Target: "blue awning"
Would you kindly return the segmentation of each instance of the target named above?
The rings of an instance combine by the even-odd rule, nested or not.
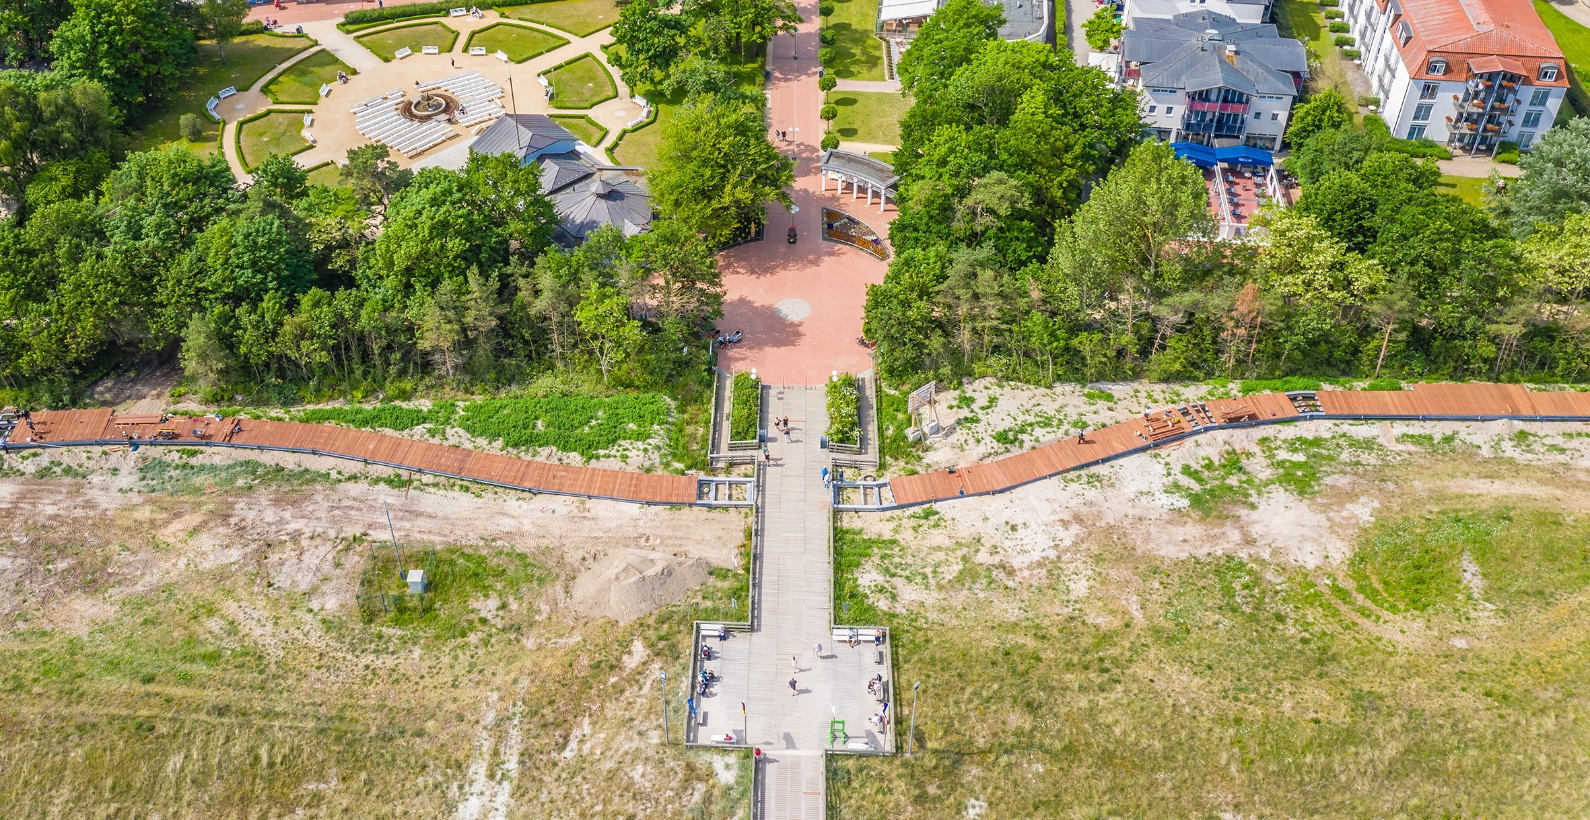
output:
[[[1222,163],[1268,167],[1274,164],[1271,151],[1242,145],[1214,148],[1189,142],[1177,142],[1170,144],[1178,158],[1187,160],[1201,168],[1210,168]]]

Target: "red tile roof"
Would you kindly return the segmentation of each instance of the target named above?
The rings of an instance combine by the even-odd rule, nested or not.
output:
[[[1564,54],[1529,0],[1401,0],[1403,15],[1392,23],[1392,36],[1396,36],[1397,22],[1406,20],[1414,32],[1412,39],[1399,49],[1411,75],[1417,79],[1463,79],[1462,69],[1476,58],[1493,57],[1515,58],[1510,63],[1490,70],[1508,70],[1523,74],[1532,85],[1567,86]],[[1537,78],[1542,63],[1555,63],[1559,69],[1556,80],[1544,83]],[[1450,66],[1444,75],[1428,74],[1430,57],[1446,57]]]

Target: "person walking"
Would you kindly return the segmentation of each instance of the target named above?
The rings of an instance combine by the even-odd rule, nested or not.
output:
[[[798,665],[798,660],[796,656],[792,656],[791,660],[792,662],[792,673],[797,673],[801,670]]]
[[[819,660],[823,657],[822,652],[822,647],[821,643],[814,644],[814,654]]]
[[[797,681],[793,676],[789,682],[789,686],[792,691],[792,696],[798,695]]]

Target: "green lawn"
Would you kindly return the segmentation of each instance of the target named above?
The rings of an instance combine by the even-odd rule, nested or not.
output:
[[[538,23],[569,32],[582,38],[614,24],[618,16],[617,4],[611,0],[551,0],[553,1],[497,9],[502,16]]]
[[[834,91],[828,93],[828,100],[838,108],[839,116],[834,122],[834,127],[842,140],[891,145],[899,145],[899,124],[911,103],[901,94],[877,92],[848,92]]]
[[[1311,0],[1281,0],[1272,10],[1281,36],[1302,39],[1317,62],[1317,66],[1311,66],[1311,75],[1307,84],[1310,91],[1318,91],[1335,87],[1352,106],[1357,94],[1351,89],[1343,59],[1331,40],[1335,36],[1328,32],[1321,7]]]
[[[568,130],[585,143],[593,147],[597,146],[607,133],[607,129],[588,116],[584,115],[555,115],[550,118]]]
[[[237,38],[226,47],[227,64],[222,67],[214,42],[198,43],[196,62],[182,84],[166,104],[149,112],[133,127],[131,150],[155,149],[172,142],[181,142],[200,154],[208,155],[216,152],[221,128],[206,112],[205,103],[224,87],[235,86],[240,90],[246,90],[277,65],[314,44],[309,37],[262,34]],[[205,138],[197,143],[189,143],[181,139],[178,129],[179,117],[185,113],[194,113],[205,125]],[[223,117],[228,113],[227,103],[223,101],[219,110]]]
[[[326,162],[310,170],[307,176],[307,181],[312,184],[317,184],[330,187],[335,187],[341,185],[340,176],[340,167],[334,162]]]
[[[1567,59],[1570,68],[1569,75],[1572,86],[1570,96],[1580,116],[1590,116],[1590,99],[1583,87],[1583,79],[1590,70],[1590,30],[1568,17],[1545,0],[1536,0],[1535,7],[1544,23],[1552,33]]]
[[[553,34],[529,27],[507,23],[499,23],[473,32],[465,45],[466,52],[471,47],[484,47],[491,53],[502,50],[512,63],[521,63],[566,44],[568,40]]]
[[[647,168],[654,161],[661,146],[663,125],[673,117],[683,101],[683,92],[668,97],[656,89],[644,89],[642,94],[653,104],[656,113],[652,123],[622,136],[612,149],[612,154],[620,164]],[[760,93],[763,87],[763,72],[764,64],[760,59],[752,58],[748,62],[733,67],[738,88],[755,93]],[[610,56],[618,48],[610,46],[607,50]]]
[[[1477,207],[1484,207],[1482,196],[1482,189],[1487,180],[1483,178],[1462,177],[1443,175],[1437,185],[1437,191],[1457,197]]]
[[[303,112],[272,112],[263,118],[244,123],[240,126],[239,145],[241,158],[246,168],[252,169],[273,153],[292,154],[307,149],[311,144],[300,135],[303,128]]]
[[[867,155],[868,156],[886,163],[893,164],[893,152],[868,152]]]
[[[305,58],[287,69],[267,83],[263,90],[275,104],[316,104],[319,100],[319,88],[324,84],[336,84],[338,71],[342,71],[351,76],[358,72],[343,63],[330,52],[322,50]]]
[[[823,29],[835,32],[837,38],[833,46],[837,58],[832,67],[834,76],[839,78],[872,81],[885,81],[882,44],[873,34],[879,3],[875,0],[835,0],[836,9],[834,14],[823,20]]]
[[[554,93],[551,107],[561,109],[586,109],[617,96],[615,84],[603,65],[592,55],[586,54],[565,65],[554,70],[547,76]]]
[[[439,23],[421,22],[384,30],[357,37],[358,41],[383,61],[391,62],[396,51],[404,47],[410,48],[416,55],[420,53],[423,46],[438,46],[443,54],[450,52],[459,32]]]

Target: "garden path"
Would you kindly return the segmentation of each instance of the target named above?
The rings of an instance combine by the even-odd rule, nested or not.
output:
[[[873,92],[884,93],[900,93],[902,84],[897,80],[871,81],[837,79],[835,89],[837,91]]]
[[[334,84],[331,94],[313,106],[314,124],[309,130],[318,143],[294,158],[306,169],[329,161],[342,163],[348,150],[371,142],[357,131],[349,109],[358,102],[396,88],[412,89],[417,81],[428,81],[471,69],[509,89],[512,80],[513,97],[505,96],[501,103],[506,110],[522,113],[586,114],[608,130],[598,148],[612,143],[620,130],[641,115],[641,110],[600,47],[613,41],[610,28],[582,38],[555,28],[513,19],[511,23],[547,32],[568,40],[567,44],[520,64],[503,62],[491,56],[469,57],[466,46],[470,33],[505,20],[494,11],[486,11],[484,17],[432,18],[359,31],[361,35],[420,22],[438,22],[459,32],[452,51],[438,55],[415,54],[405,59],[384,62],[352,36],[336,28],[336,20],[320,19],[297,23],[326,50],[357,71],[346,84]],[[536,75],[560,63],[587,53],[604,64],[619,95],[588,110],[553,109],[544,97]],[[220,109],[227,120],[222,147],[235,176],[247,181],[236,146],[237,121],[273,106],[269,99],[257,90],[228,99]],[[392,158],[403,168],[427,156],[460,144],[460,139],[469,139],[469,131],[458,127],[459,136],[411,159],[395,153]],[[264,88],[263,79],[255,88]]]
[[[225,100],[218,108],[224,118],[222,138],[222,152],[236,178],[242,182],[252,182],[252,177],[246,171],[236,149],[236,132],[241,119],[270,107],[270,101],[262,89],[280,73],[313,54],[322,50],[322,46],[312,46],[279,64],[260,78],[254,85]]]

